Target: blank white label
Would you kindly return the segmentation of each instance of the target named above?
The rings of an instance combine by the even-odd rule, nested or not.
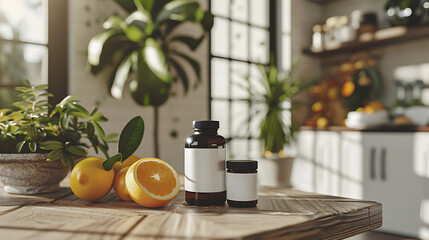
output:
[[[257,184],[257,173],[232,173],[226,172],[227,192],[227,199],[235,201],[253,201],[258,199]]]
[[[226,190],[225,177],[225,171],[226,149],[224,148],[199,149],[193,148],[185,148],[185,187],[185,191],[206,193],[213,192],[221,192]]]

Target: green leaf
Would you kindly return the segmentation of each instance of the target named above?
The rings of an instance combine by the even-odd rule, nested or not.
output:
[[[152,9],[155,0],[134,0],[134,3],[139,11],[143,11],[144,10],[150,12]]]
[[[204,30],[208,32],[211,30],[214,24],[214,15],[211,13],[207,11],[203,13],[205,14],[204,15],[202,21],[201,19],[201,24]]]
[[[109,158],[109,155],[105,146],[100,144],[98,146],[101,151],[102,151],[106,158],[106,159]]]
[[[106,140],[110,140],[119,136],[117,133],[111,133],[113,134],[106,135],[104,139]]]
[[[37,129],[34,125],[30,125],[29,127],[28,125],[28,133],[31,139],[33,140],[37,139],[38,135],[38,133]]]
[[[87,122],[86,131],[86,135],[87,133],[88,137],[92,137],[94,134],[94,126],[91,122]]]
[[[145,47],[143,50],[146,61],[145,61],[148,66],[155,75],[161,80],[167,83],[171,83],[171,76],[166,60],[164,53],[161,47],[157,41],[153,38],[147,38],[145,42]],[[146,60],[150,59],[150,61]]]
[[[116,70],[113,83],[110,89],[110,92],[112,96],[118,99],[121,99],[123,94],[124,86],[129,76],[130,68],[131,70],[132,62],[131,55],[127,56],[129,57],[124,58]]]
[[[59,149],[63,147],[63,143],[62,143],[58,141],[53,140],[49,140],[47,141],[41,142],[40,147],[41,149],[48,150],[54,150]]]
[[[145,56],[142,51],[140,51],[133,54],[133,58],[137,58],[136,61],[133,61],[133,68],[135,71],[134,79],[131,81],[129,86],[131,94],[133,98],[136,103],[142,106],[159,106],[166,102],[169,96],[169,90],[171,86],[171,81],[166,82],[158,78],[149,67],[146,62]]]
[[[47,161],[54,161],[60,159],[62,154],[62,149],[57,149],[52,151],[48,154]]]
[[[74,160],[67,152],[63,152],[62,155],[61,159],[64,164],[64,161],[69,168],[71,171],[74,167]]]
[[[192,67],[192,68],[194,71],[197,78],[198,82],[201,82],[201,71],[200,66],[198,62],[199,61],[197,61],[191,57],[183,53],[176,51],[172,51],[174,54],[179,56],[188,62]]]
[[[151,16],[149,11],[143,10],[140,11],[137,11],[133,13],[124,20],[126,24],[122,26],[125,32],[126,26],[130,27],[131,26],[138,28],[143,34],[144,35],[148,36],[152,34],[154,29],[154,27]]]
[[[69,95],[70,96],[66,96],[59,104],[56,105],[62,108],[67,104],[72,102],[75,101],[76,97],[77,96],[73,96]]]
[[[102,52],[104,51],[107,44],[112,41],[115,41],[115,38],[112,36],[123,34],[123,31],[118,29],[111,29],[97,35],[92,38],[91,39],[88,46],[88,60],[89,64],[96,66],[100,64],[100,60]],[[124,40],[123,37],[122,40]]]
[[[163,22],[168,20],[183,21],[196,21],[196,20],[200,21],[203,17],[203,15],[199,14],[197,10],[201,10],[198,3],[193,0],[176,0],[168,3],[164,5],[164,6],[161,10],[156,18],[155,25],[158,26]]]
[[[25,101],[22,101],[18,102],[14,102],[12,105],[19,108],[23,110],[28,110],[28,107],[31,106],[31,102]]]
[[[35,141],[31,141],[30,143],[29,141],[29,148],[32,152],[36,152],[37,148],[37,143]]]
[[[124,24],[124,20],[121,18],[117,16],[110,16],[103,24],[103,28],[107,30],[114,28],[121,28],[121,25]]]
[[[83,148],[78,146],[68,146],[67,148],[66,146],[66,151],[67,151],[75,155],[80,156],[85,156],[87,155],[87,151]]]
[[[23,147],[26,142],[25,140],[24,140],[20,142],[16,145],[16,149],[18,153],[20,153]]]
[[[144,123],[143,119],[139,116],[136,116],[128,122],[122,131],[119,140],[118,148],[118,152],[122,154],[123,158],[123,159],[127,159],[128,157],[132,155],[139,146],[142,140],[144,133]]]
[[[91,117],[91,114],[82,106],[78,104],[72,104],[71,107],[81,113],[84,118]]]
[[[170,61],[172,65],[175,69],[179,77],[182,82],[184,89],[185,95],[188,91],[189,87],[189,82],[186,73],[182,67],[181,67],[179,63],[178,63],[172,58],[170,58]]]
[[[101,126],[96,122],[93,122],[94,126],[94,127],[98,133],[101,138],[104,139],[105,137],[105,133]]]
[[[200,45],[203,40],[205,36],[206,35],[203,35],[199,38],[195,38],[188,36],[182,35],[178,35],[171,38],[171,42],[178,41],[183,43],[186,45],[193,51]]]
[[[47,90],[48,88],[48,84],[41,84],[36,86],[33,88],[36,90]]]
[[[134,0],[113,0],[117,3],[126,11],[130,13],[131,12],[135,11],[136,9],[136,7],[133,1]]]
[[[30,89],[26,87],[15,87],[16,92],[17,91],[26,93],[27,92],[31,92],[31,89]]]
[[[105,118],[102,113],[96,113],[90,117],[90,120],[93,121],[102,122],[106,122],[107,120],[106,116]]]
[[[117,161],[122,161],[122,154],[118,153],[118,154],[111,156],[113,157],[107,158],[107,159],[103,161],[103,166],[104,170],[109,171],[111,170]]]

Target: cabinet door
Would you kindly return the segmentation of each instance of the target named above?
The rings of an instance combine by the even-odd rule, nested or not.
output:
[[[291,176],[291,183],[293,188],[304,191],[314,192],[315,187],[314,184],[314,168],[315,170],[314,161],[314,149],[316,137],[316,131],[304,131],[299,131],[298,140],[298,152],[293,164],[293,168]]]
[[[363,199],[363,174],[364,156],[363,151],[362,136],[361,132],[348,132],[346,131],[341,133],[340,165],[341,180],[340,183],[340,195],[344,197],[360,199]]]
[[[420,206],[420,218],[421,220],[418,237],[425,239],[429,239],[429,132],[420,132],[415,134],[414,143],[414,170],[423,180],[424,187],[423,188],[423,197]]]
[[[339,132],[329,131],[318,131],[316,136],[315,147],[315,159],[314,157],[315,165],[315,171],[314,175],[315,179],[315,192],[323,194],[332,195],[340,195],[339,187],[340,183],[339,162],[340,136]]]
[[[416,171],[414,171],[413,155],[414,149],[414,133],[362,133],[362,139],[364,159],[363,192],[364,199],[377,201],[383,203],[383,227],[379,230],[408,235],[417,236],[421,222],[420,215],[420,207],[423,196],[423,178],[417,175]]]

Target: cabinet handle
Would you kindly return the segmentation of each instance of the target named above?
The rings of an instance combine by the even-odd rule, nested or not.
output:
[[[381,178],[382,180],[386,180],[387,176],[386,178],[386,150],[387,149],[383,148],[381,154],[381,167],[380,172],[381,170]]]
[[[370,175],[371,179],[375,179],[376,178],[375,167],[375,158],[376,150],[375,148],[371,148],[370,157]]]

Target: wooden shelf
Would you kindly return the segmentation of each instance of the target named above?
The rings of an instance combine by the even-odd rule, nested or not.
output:
[[[308,48],[303,50],[303,54],[310,56],[323,58],[328,57],[336,56],[344,54],[352,54],[356,52],[364,51],[368,51],[374,49],[384,47],[415,40],[429,37],[429,24],[426,24],[418,26],[410,27],[400,26],[382,29],[376,31],[373,35],[373,40],[367,41],[365,42],[357,41],[349,43],[344,43],[341,47],[333,49],[320,51],[321,52],[315,52]]]

